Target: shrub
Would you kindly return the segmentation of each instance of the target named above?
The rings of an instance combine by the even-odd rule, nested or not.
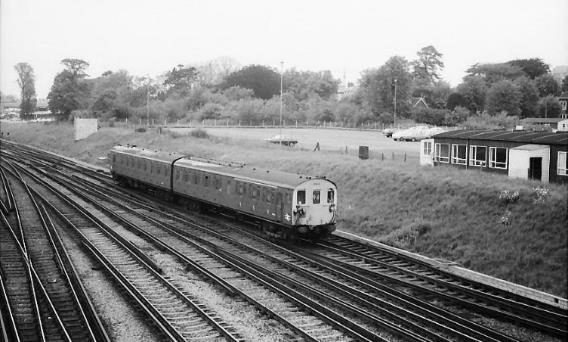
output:
[[[501,191],[499,195],[499,199],[503,200],[506,204],[512,203],[516,202],[519,198],[520,196],[518,191],[512,192],[514,191],[504,190],[502,191]]]
[[[423,108],[413,108],[411,117],[417,122],[422,123],[439,126],[444,124],[445,119],[446,115],[450,113],[450,111],[445,109]]]
[[[207,139],[210,137],[207,132],[207,131],[200,128],[198,128],[190,131],[190,136],[201,139]]]

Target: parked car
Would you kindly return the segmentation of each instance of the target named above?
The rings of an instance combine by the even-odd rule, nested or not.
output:
[[[279,136],[281,135],[276,135],[270,138],[266,139],[265,140],[265,141],[276,144],[281,144],[287,146],[293,146],[298,143],[298,140],[289,136],[285,135]]]
[[[382,131],[382,133],[387,137],[392,137],[393,133],[394,133],[394,129],[392,128],[387,128]]]
[[[421,126],[417,126],[395,132],[392,136],[395,141],[418,141],[429,138],[436,134],[444,132],[444,129],[439,127],[433,127],[431,128],[422,124]]]

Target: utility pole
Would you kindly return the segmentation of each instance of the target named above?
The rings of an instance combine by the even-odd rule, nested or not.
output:
[[[282,133],[283,113],[283,66],[284,62],[282,61],[280,62],[281,66],[281,72],[280,92],[280,134],[279,132],[280,145],[282,145]]]
[[[395,128],[396,118],[396,110],[397,104],[396,100],[397,90],[397,78],[395,78],[394,81],[394,96],[393,103],[394,107],[393,120],[393,128]]]
[[[147,86],[147,101],[146,105],[147,113],[147,125],[148,127],[150,122],[149,119],[150,116],[149,111],[149,91],[150,79],[148,75]]]

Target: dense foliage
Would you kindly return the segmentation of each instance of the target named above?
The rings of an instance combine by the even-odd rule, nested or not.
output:
[[[22,119],[25,119],[31,114],[35,111],[36,105],[37,103],[35,87],[35,78],[33,68],[27,63],[18,63],[15,67],[18,74],[18,79],[17,81],[20,88],[20,94],[21,98],[20,107],[20,115]]]
[[[224,57],[197,65],[178,65],[156,78],[135,77],[122,70],[116,72],[108,71],[97,77],[88,78],[85,72],[89,64],[81,59],[66,59],[62,61],[65,67],[55,78],[48,100],[51,111],[65,119],[70,115],[88,115],[109,120],[132,120],[148,122],[207,120],[222,120],[236,124],[279,124],[281,116],[285,124],[300,123],[334,122],[355,127],[370,122],[392,124],[396,119],[405,118],[433,125],[462,125],[471,117],[482,118],[484,113],[493,116],[504,113],[509,116],[528,117],[557,117],[560,112],[554,97],[568,92],[568,77],[561,83],[550,74],[550,67],[539,58],[513,60],[505,63],[476,64],[468,68],[462,83],[453,88],[440,77],[444,67],[443,56],[434,46],[426,46],[417,52],[416,59],[410,61],[400,56],[392,56],[383,65],[363,71],[357,85],[344,83],[333,77],[330,71],[279,70],[263,65],[240,66],[230,58]]]

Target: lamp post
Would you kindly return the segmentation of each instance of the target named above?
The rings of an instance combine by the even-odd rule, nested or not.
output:
[[[283,96],[282,98],[283,92],[283,66],[284,62],[282,61],[279,63],[281,64],[280,83],[280,133],[279,135],[280,145],[282,145],[282,135],[283,107]]]
[[[393,120],[393,128],[395,128],[396,114],[396,108],[397,102],[396,104],[397,86],[397,78],[395,78],[394,81],[394,96],[393,103],[394,107]]]

